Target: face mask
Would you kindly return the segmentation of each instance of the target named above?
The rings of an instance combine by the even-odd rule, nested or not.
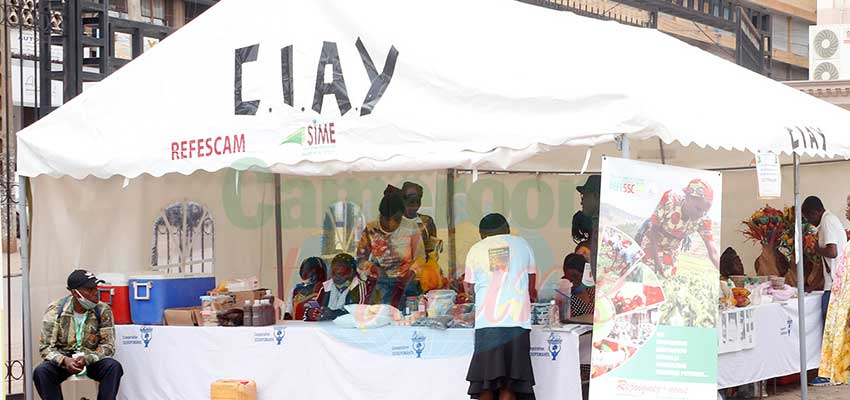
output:
[[[84,297],[78,290],[74,290],[78,296],[77,300],[82,307],[87,310],[95,309],[96,305],[97,304],[93,302]]]
[[[342,290],[343,290],[349,286],[350,282],[353,278],[354,274],[349,274],[351,275],[344,276],[340,276],[338,275],[333,277],[333,282],[337,289]]]
[[[587,287],[591,287],[595,286],[595,282],[592,276],[591,271],[591,267],[589,263],[586,263],[585,265],[583,277],[581,282],[583,286]]]

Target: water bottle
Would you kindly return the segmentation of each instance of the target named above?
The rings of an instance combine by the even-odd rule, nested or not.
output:
[[[559,315],[560,315],[559,309],[558,305],[555,300],[550,300],[550,306],[549,313],[547,323],[547,328],[556,328],[560,327]]]
[[[761,295],[759,285],[759,279],[755,277],[754,283],[752,286],[750,297],[751,305],[760,305],[761,303]]]
[[[571,313],[570,300],[572,285],[570,281],[566,279],[561,279],[559,282],[559,286],[555,294],[555,298],[558,309],[559,322],[563,324],[568,322],[571,317]]]
[[[80,358],[84,358],[85,354],[83,352],[77,351],[72,355],[72,359],[76,360]],[[83,377],[87,375],[87,369],[84,365],[82,371],[75,375],[78,377]]]

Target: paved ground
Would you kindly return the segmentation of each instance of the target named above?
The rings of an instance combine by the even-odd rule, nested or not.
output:
[[[850,386],[842,385],[843,386],[823,387],[808,387],[808,400],[843,400],[850,399]],[[778,389],[779,394],[773,396],[772,387],[768,399],[779,400],[785,400],[800,399],[800,395],[799,386],[791,385],[780,387]]]

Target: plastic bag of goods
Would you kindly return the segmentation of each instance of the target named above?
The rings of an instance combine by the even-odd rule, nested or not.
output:
[[[449,328],[474,328],[475,314],[474,303],[466,303],[464,304],[457,304],[452,309],[452,321],[449,325]]]
[[[201,296],[202,307],[201,312],[202,320],[198,322],[200,326],[218,326],[217,312],[213,308],[213,301],[212,296]]]
[[[401,319],[401,313],[396,308],[389,305],[374,305],[353,304],[344,306],[348,314],[340,316],[332,321],[335,325],[346,328],[358,328],[363,329],[376,328],[391,324],[395,320]]]
[[[432,290],[425,295],[427,302],[427,308],[426,312],[428,317],[433,317],[449,315],[455,302],[456,293],[452,290]]]

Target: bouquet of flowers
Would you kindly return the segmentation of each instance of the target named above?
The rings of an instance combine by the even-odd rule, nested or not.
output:
[[[780,250],[789,260],[793,258],[794,252],[795,222],[795,215],[793,207],[785,207],[784,212],[786,223],[786,228],[782,235],[782,239],[780,242]],[[816,248],[818,241],[818,236],[815,227],[809,223],[803,222],[801,227],[803,234],[803,246],[802,251],[805,259],[814,261],[816,265],[820,265],[820,257],[816,252]]]
[[[766,204],[765,207],[755,212],[748,220],[742,221],[746,228],[742,232],[747,239],[769,247],[784,246],[781,242],[788,239],[784,234],[787,230],[787,219],[785,213]],[[793,240],[793,225],[791,239]]]
[[[785,274],[783,266],[794,262],[795,230],[795,221],[794,208],[786,207],[781,211],[766,204],[765,207],[756,211],[749,219],[742,222],[747,228],[742,232],[748,240],[761,244],[763,253],[756,259],[756,270],[759,275]],[[816,253],[817,235],[811,224],[804,223],[802,227],[803,233],[803,249],[804,261],[812,265],[819,265],[820,259]],[[777,256],[784,257],[786,260],[776,260]]]

